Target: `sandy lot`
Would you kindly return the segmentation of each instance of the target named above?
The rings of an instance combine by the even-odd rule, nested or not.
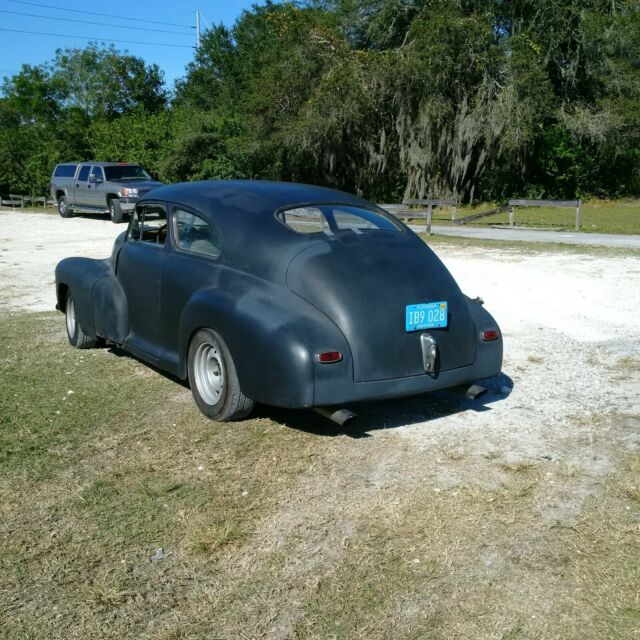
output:
[[[381,513],[396,533],[407,529],[416,548],[402,549],[402,563],[425,572],[413,597],[389,604],[388,619],[407,626],[391,635],[362,631],[362,635],[310,633],[308,637],[410,637],[409,629],[430,612],[443,618],[450,633],[434,637],[525,638],[638,637],[612,634],[596,628],[583,636],[579,622],[590,625],[592,604],[616,625],[620,620],[611,579],[593,580],[599,549],[611,539],[616,549],[637,539],[640,516],[636,502],[611,502],[626,527],[613,532],[599,528],[600,518],[613,514],[596,512],[609,481],[629,454],[640,450],[640,255],[588,255],[522,251],[516,248],[472,249],[443,246],[436,250],[467,295],[480,295],[501,326],[505,337],[504,374],[488,382],[490,393],[475,403],[447,391],[413,399],[356,406],[362,428],[333,439],[326,463],[310,465],[254,533],[248,545],[224,557],[216,567],[215,601],[233,598],[234,609],[223,609],[231,638],[250,621],[263,631],[245,637],[289,638],[300,619],[299,603],[315,596],[319,574],[330,576],[356,556],[358,569],[376,558],[364,544],[367,520]],[[49,311],[55,306],[53,271],[57,260],[69,255],[108,256],[115,236],[125,228],[97,218],[63,220],[51,215],[0,213],[0,312]],[[488,597],[488,613],[470,622],[446,611],[451,602],[478,612]],[[297,414],[261,409],[272,420],[294,428]],[[448,525],[436,519],[446,495],[445,519],[458,518],[453,540],[446,537]],[[197,614],[184,604],[177,608],[176,619],[192,620]],[[248,585],[261,585],[247,601],[235,595]],[[507,494],[526,507],[495,507]],[[439,569],[428,574],[426,558],[437,555]],[[200,458],[217,452],[202,450],[187,465],[200,465]],[[176,396],[190,404],[189,391],[176,386]],[[330,592],[328,609],[345,594]],[[435,520],[417,521],[417,515],[430,513],[432,508]],[[630,617],[620,624],[626,629],[638,628]],[[274,579],[273,557],[283,554]],[[361,588],[364,579],[353,578],[352,588]],[[270,611],[279,611],[278,623],[273,622]],[[583,556],[591,573],[583,573]],[[468,511],[455,513],[457,503]],[[292,590],[277,590],[275,582]]]

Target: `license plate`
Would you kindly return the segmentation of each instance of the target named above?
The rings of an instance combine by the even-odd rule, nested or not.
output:
[[[448,305],[446,301],[408,305],[406,307],[406,331],[409,332],[435,328],[442,328],[447,326],[448,318]]]

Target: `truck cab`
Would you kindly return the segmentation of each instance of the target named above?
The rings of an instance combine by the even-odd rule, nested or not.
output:
[[[64,163],[56,166],[51,179],[51,196],[57,203],[60,216],[66,218],[76,213],[108,213],[114,223],[122,222],[125,216],[130,214],[141,197],[153,189],[164,184],[156,180],[141,166],[133,163],[99,162],[82,162],[80,163]]]

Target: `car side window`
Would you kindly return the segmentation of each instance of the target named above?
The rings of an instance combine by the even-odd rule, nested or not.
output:
[[[78,175],[78,181],[83,182],[87,182],[90,171],[90,167],[89,165],[85,165],[80,168],[80,171]]]
[[[91,171],[91,174],[95,175],[96,181],[98,183],[100,183],[104,181],[102,168],[98,166],[94,166]]]
[[[203,217],[192,212],[176,207],[173,211],[176,244],[179,249],[216,258],[220,257],[221,249],[220,234],[218,228]]]
[[[127,238],[130,241],[139,241],[156,245],[163,245],[166,243],[167,231],[167,217],[165,208],[162,205],[150,204],[137,206],[131,217],[131,221]]]

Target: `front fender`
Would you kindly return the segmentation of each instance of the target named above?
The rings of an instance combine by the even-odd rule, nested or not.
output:
[[[58,307],[61,311],[65,311],[67,291],[70,291],[74,299],[77,318],[81,328],[86,335],[93,337],[100,336],[121,344],[129,331],[128,311],[125,294],[115,276],[110,259],[100,260],[74,257],[62,260],[56,267],[56,291]]]
[[[227,344],[232,355],[240,384],[244,394],[256,401],[278,406],[303,408],[314,406],[314,387],[316,376],[325,374],[313,360],[314,354],[323,349],[339,349],[345,356],[344,361],[331,366],[335,375],[345,375],[352,380],[352,362],[346,339],[326,316],[294,294],[282,287],[268,286],[250,288],[237,297],[217,289],[207,289],[197,292],[185,307],[180,320],[179,349],[179,375],[186,378],[186,357],[191,336],[200,328],[209,327],[219,333]]]

